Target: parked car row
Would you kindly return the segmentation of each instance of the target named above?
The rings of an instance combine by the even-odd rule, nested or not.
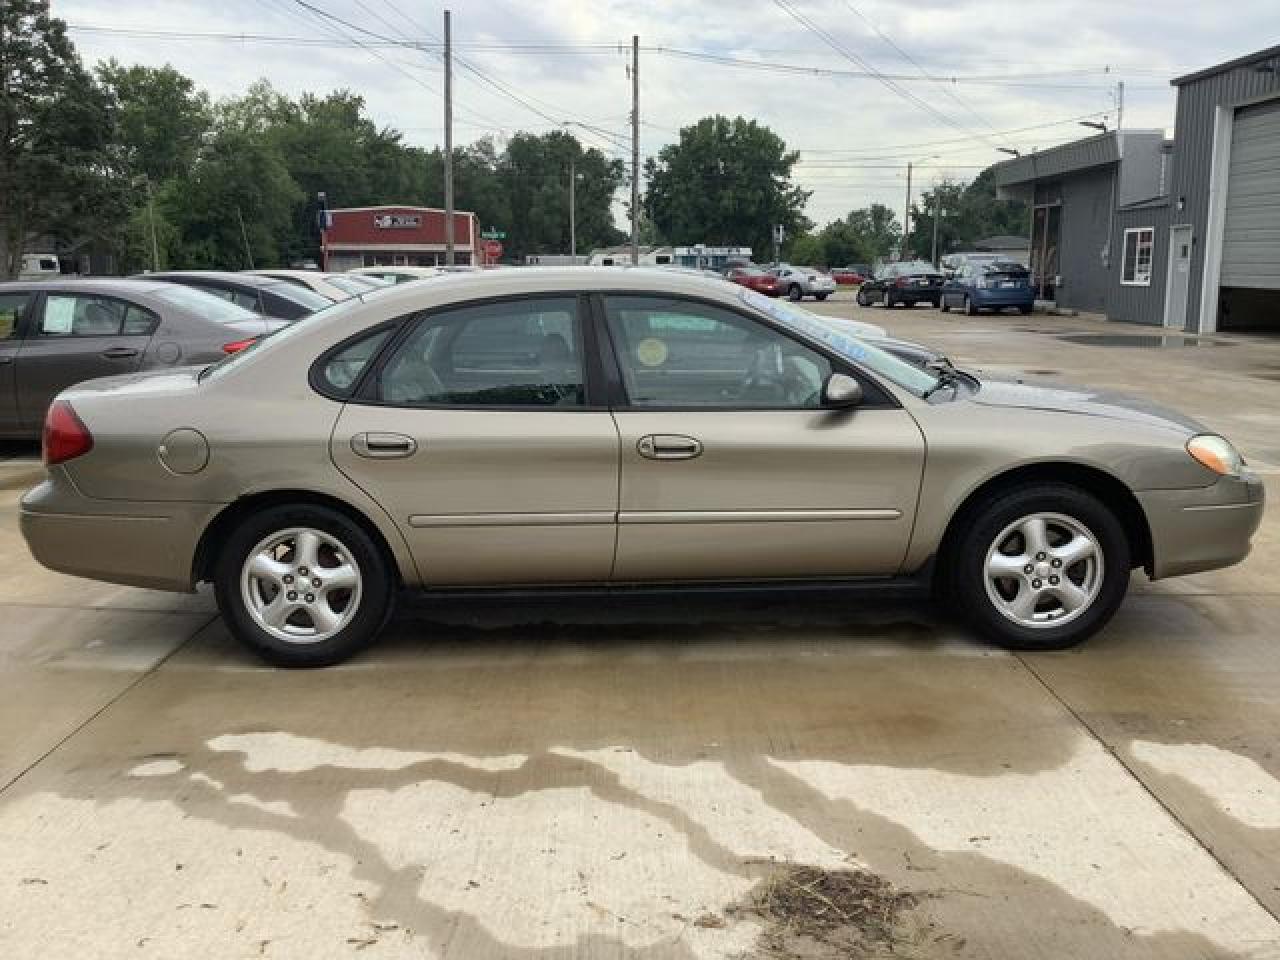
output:
[[[999,255],[963,253],[951,256],[944,261],[944,267],[941,271],[931,263],[917,260],[886,263],[861,284],[855,297],[858,305],[912,306],[925,301],[947,313],[956,308],[973,315],[984,309],[999,311],[1008,307],[1028,315],[1034,307],[1035,293],[1027,267]]]
[[[783,263],[773,267],[738,266],[730,268],[725,275],[726,279],[769,296],[785,296],[792,301],[799,301],[808,295],[821,302],[836,291],[836,282],[831,276],[815,268],[798,267]]]

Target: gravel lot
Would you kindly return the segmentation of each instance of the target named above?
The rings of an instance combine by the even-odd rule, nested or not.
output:
[[[752,957],[1178,958],[1280,958],[1280,509],[1272,506],[1248,562],[1233,569],[1150,585],[1142,576],[1111,627],[1080,651],[1018,656],[986,648],[918,603],[825,597],[412,604],[377,650],[340,669],[288,673],[260,667],[230,642],[207,595],[175,596],[69,579],[36,568],[17,533],[16,501],[42,473],[29,446],[0,447],[0,956],[447,957],[459,960]],[[939,345],[964,364],[1134,391],[1178,406],[1232,437],[1267,479],[1272,503],[1280,501],[1280,338],[1159,339],[1157,331],[1087,318],[943,315],[931,309],[859,309],[844,292],[817,310],[879,322],[900,336]],[[886,905],[873,924],[843,896]]]

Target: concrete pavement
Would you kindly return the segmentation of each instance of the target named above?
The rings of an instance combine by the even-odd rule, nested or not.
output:
[[[1239,568],[1136,588],[1111,627],[1080,651],[1021,657],[985,648],[917,604],[824,597],[412,604],[377,650],[340,669],[290,673],[259,667],[231,642],[206,596],[178,597],[75,581],[35,568],[16,534],[15,499],[39,471],[16,450],[0,470],[0,953],[15,956],[332,956],[490,958],[688,958],[759,956],[760,919],[735,909],[784,862],[870,871],[923,898],[905,917],[897,957],[1280,958],[1280,656],[1276,628],[1280,519],[1269,513],[1252,557]],[[948,317],[931,310],[862,310],[841,298],[820,309],[871,320],[990,368],[1125,388],[1173,403],[1225,431],[1272,475],[1280,459],[1277,400],[1280,341],[1221,338],[1226,347],[1132,347],[1059,340],[1056,335],[1153,333],[1080,318]],[[833,956],[797,939],[789,956]]]

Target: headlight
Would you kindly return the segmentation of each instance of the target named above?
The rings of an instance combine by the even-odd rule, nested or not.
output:
[[[1193,436],[1187,443],[1187,451],[1196,460],[1214,473],[1225,476],[1238,476],[1244,467],[1244,460],[1231,444],[1221,436],[1209,434]]]

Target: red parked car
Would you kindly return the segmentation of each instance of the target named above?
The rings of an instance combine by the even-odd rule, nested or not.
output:
[[[832,268],[830,274],[838,285],[860,285],[871,277],[871,269],[862,263],[849,266]]]
[[[726,279],[768,296],[780,296],[783,291],[778,277],[769,271],[755,266],[748,267],[734,267],[725,274]]]

